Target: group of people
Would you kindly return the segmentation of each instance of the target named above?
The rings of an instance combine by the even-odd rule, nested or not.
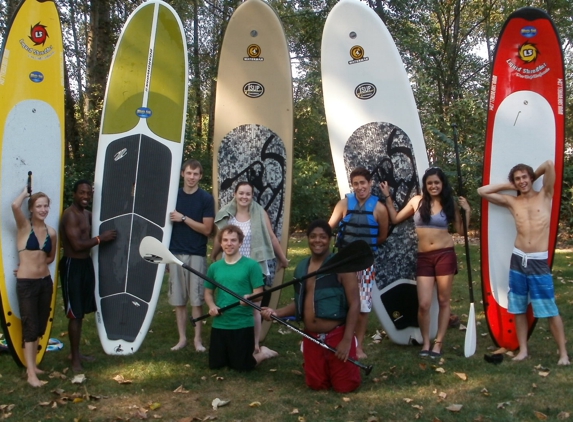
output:
[[[317,220],[309,225],[307,233],[310,256],[296,265],[295,278],[304,280],[295,284],[295,300],[279,310],[263,306],[261,313],[244,304],[220,311],[238,301],[227,289],[258,304],[270,274],[268,261],[276,258],[279,268],[288,267],[288,261],[273,231],[266,210],[253,200],[254,188],[247,182],[237,183],[233,200],[215,213],[213,196],[199,187],[204,170],[198,160],[184,161],[181,171],[184,186],[178,190],[176,209],[169,214],[173,227],[170,250],[180,260],[206,276],[200,277],[174,264],[169,265],[169,302],[175,309],[179,340],[172,350],[179,350],[187,346],[187,303],[191,304],[192,318],[199,318],[205,302],[213,319],[209,348],[209,367],[214,370],[225,366],[241,371],[251,370],[263,360],[277,356],[277,352],[259,344],[261,320],[291,316],[304,323],[306,334],[335,349],[334,353],[305,338],[303,344],[306,384],[313,389],[332,388],[340,392],[354,391],[361,383],[359,368],[354,361],[366,358],[363,345],[368,316],[372,308],[372,285],[375,281],[375,267],[356,272],[307,277],[331,258],[330,245],[333,229],[338,229],[337,246],[342,247],[358,239],[365,240],[374,250],[387,239],[389,223],[398,224],[413,217],[418,239],[418,250],[416,274],[419,306],[418,319],[423,341],[420,357],[437,357],[442,355],[444,338],[450,321],[450,299],[457,262],[450,226],[463,235],[472,210],[463,196],[456,199],[444,172],[436,167],[429,168],[422,177],[422,194],[414,196],[402,209],[396,210],[387,182],[380,183],[382,199],[372,195],[372,177],[367,169],[357,168],[349,175],[353,191],[337,203],[329,221]],[[521,360],[528,356],[526,310],[530,299],[536,318],[546,317],[559,348],[559,365],[569,365],[563,325],[555,303],[552,278],[547,261],[551,207],[555,174],[554,164],[547,160],[536,170],[522,164],[511,169],[507,183],[484,186],[477,193],[490,202],[508,208],[514,218],[517,230],[509,277],[509,312],[515,315],[520,350],[514,359]],[[18,247],[20,254],[17,286],[22,316],[29,384],[41,386],[34,358],[37,340],[46,329],[52,284],[48,266],[55,258],[56,231],[44,223],[49,207],[49,200],[43,192],[31,195],[28,204],[30,219],[24,216],[21,207],[28,192],[25,188],[12,205],[18,228]],[[74,185],[73,204],[64,211],[60,225],[64,254],[59,264],[65,307],[69,322],[72,368],[81,371],[81,361],[90,358],[79,353],[79,341],[84,314],[95,311],[93,268],[89,254],[92,247],[115,239],[115,230],[90,237],[90,214],[87,210],[92,191],[91,184],[83,179]],[[437,334],[432,344],[430,336],[430,309],[434,286],[437,287],[439,307]],[[204,353],[200,321],[194,324],[194,348]],[[211,255],[213,263],[207,268],[207,243],[215,225],[218,229]],[[544,175],[541,191],[533,190],[533,181]],[[502,192],[507,190],[517,191],[517,197]]]

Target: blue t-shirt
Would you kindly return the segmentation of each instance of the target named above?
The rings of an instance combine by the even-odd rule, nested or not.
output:
[[[206,256],[208,237],[192,229],[184,222],[173,222],[173,228],[169,251],[175,254]],[[188,194],[184,192],[183,188],[179,188],[176,205],[176,210],[189,218],[202,223],[203,218],[214,218],[215,214],[214,207],[214,200],[212,195],[200,188],[192,194]]]

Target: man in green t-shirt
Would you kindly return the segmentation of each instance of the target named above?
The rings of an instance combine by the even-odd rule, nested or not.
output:
[[[217,287],[206,280],[205,285],[205,301],[209,308],[209,314],[215,318],[212,325],[209,353],[209,369],[216,369],[227,366],[238,371],[247,371],[251,370],[262,361],[279,354],[263,346],[258,353],[254,353],[254,322],[252,309],[243,303],[220,314],[219,309],[236,302],[236,298],[219,288],[215,299],[214,291]],[[246,298],[257,293],[262,293],[264,283],[259,264],[255,260],[242,256],[239,250],[244,238],[244,234],[238,226],[228,225],[217,234],[224,253],[224,258],[210,265],[207,276],[211,279]]]

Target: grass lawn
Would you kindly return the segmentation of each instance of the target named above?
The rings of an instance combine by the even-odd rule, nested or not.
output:
[[[85,318],[81,352],[97,357],[95,362],[85,364],[86,382],[72,385],[68,359],[67,321],[62,310],[60,293],[52,337],[61,339],[65,345],[63,351],[47,353],[41,366],[48,373],[40,378],[50,381],[39,390],[27,386],[24,369],[17,367],[9,354],[0,354],[0,417],[16,421],[112,421],[154,419],[173,421],[214,420],[225,421],[408,421],[417,419],[427,421],[527,421],[568,419],[573,407],[570,392],[573,367],[558,367],[556,349],[546,321],[539,321],[530,341],[530,358],[523,362],[511,362],[508,356],[500,366],[486,363],[482,356],[495,348],[488,334],[481,303],[478,246],[471,246],[476,305],[478,349],[472,358],[463,357],[464,331],[449,329],[445,340],[444,357],[440,360],[418,358],[419,347],[395,345],[385,338],[377,344],[372,340],[365,342],[366,364],[374,364],[374,369],[357,392],[343,395],[330,391],[314,392],[305,386],[299,344],[302,337],[274,323],[264,344],[280,353],[279,357],[265,362],[253,372],[244,374],[226,370],[212,371],[208,369],[206,353],[195,353],[192,346],[176,353],[169,350],[177,341],[175,314],[167,302],[165,283],[151,329],[139,351],[130,357],[105,356],[99,342],[93,314]],[[563,317],[567,336],[572,339],[573,317],[573,272],[571,265],[573,251],[559,251],[556,255],[554,271],[557,302]],[[466,265],[462,246],[457,246],[460,270],[454,281],[452,309],[465,324],[469,308]],[[307,253],[305,241],[292,238],[289,253],[291,265],[285,279],[290,281],[295,264]],[[369,323],[368,339],[382,329],[373,313]],[[213,411],[211,404],[214,398],[231,401],[225,406]],[[294,295],[290,286],[282,295],[281,302],[286,303]],[[204,342],[208,345],[209,321],[204,327]],[[447,410],[451,405],[462,405],[459,411]],[[130,382],[119,384],[117,375]]]

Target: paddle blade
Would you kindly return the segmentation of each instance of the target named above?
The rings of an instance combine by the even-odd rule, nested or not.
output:
[[[464,348],[464,354],[466,358],[471,356],[475,354],[476,348],[476,324],[474,303],[472,302],[470,305],[470,309],[468,318],[468,322],[466,332]]]
[[[331,257],[316,273],[328,273],[333,271],[338,273],[355,272],[369,268],[374,262],[374,257],[371,248],[365,240],[357,240],[340,249],[338,253]]]
[[[139,251],[141,257],[148,262],[154,264],[162,264],[175,263],[182,266],[182,262],[176,259],[166,246],[162,244],[159,240],[151,236],[147,236],[142,239],[140,244]]]

